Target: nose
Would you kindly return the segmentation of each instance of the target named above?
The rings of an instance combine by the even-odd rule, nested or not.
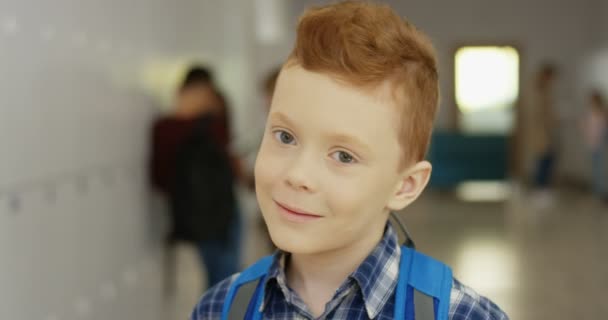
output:
[[[318,171],[319,168],[315,168],[315,163],[311,156],[310,156],[305,152],[301,152],[298,156],[294,157],[293,160],[286,170],[285,179],[286,185],[295,190],[307,192],[311,193],[316,191],[313,180]]]

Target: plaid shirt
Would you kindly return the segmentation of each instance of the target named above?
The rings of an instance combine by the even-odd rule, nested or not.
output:
[[[318,319],[370,319],[389,320],[393,319],[394,308],[395,290],[398,280],[399,263],[401,252],[396,235],[389,223],[382,240],[356,271],[349,276],[336,292],[334,296],[326,306],[325,312]],[[264,319],[272,320],[315,319],[305,304],[293,290],[288,287],[283,266],[286,257],[286,253],[278,252],[270,269],[265,285],[265,295],[263,304],[260,308],[264,315]],[[454,279],[451,293],[449,319],[456,320],[508,320],[507,315],[497,306],[489,300]],[[206,292],[192,313],[191,320],[211,320],[220,319],[224,300],[231,285],[238,275],[234,275],[218,284]]]

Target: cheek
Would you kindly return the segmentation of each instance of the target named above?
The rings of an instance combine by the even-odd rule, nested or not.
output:
[[[359,184],[352,179],[348,179],[348,181],[342,181],[338,182],[334,181],[323,188],[325,191],[325,199],[327,200],[331,210],[333,212],[337,215],[342,215],[342,216],[351,214],[359,208],[362,197],[365,197],[364,191],[359,186]]]
[[[257,156],[254,171],[256,184],[256,188],[261,188],[257,190],[263,193],[265,187],[273,184],[278,179],[280,170],[281,162],[273,151],[271,150],[273,146],[269,145],[272,141],[268,141],[268,137],[264,137]]]
[[[344,217],[349,217],[353,215],[364,214],[370,212],[375,214],[380,212],[386,207],[388,196],[392,189],[385,177],[379,172],[373,171],[368,171],[363,174],[355,175],[348,179],[341,179],[337,182],[328,185],[324,188],[327,192],[329,204],[333,212]]]

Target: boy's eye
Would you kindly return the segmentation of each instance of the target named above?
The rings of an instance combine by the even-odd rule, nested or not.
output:
[[[274,132],[274,135],[277,140],[284,144],[293,144],[295,140],[293,136],[289,133],[285,131],[281,130],[278,130]]]
[[[342,151],[336,151],[332,156],[333,158],[341,163],[347,164],[354,163],[355,161],[354,157],[350,154],[346,152]]]

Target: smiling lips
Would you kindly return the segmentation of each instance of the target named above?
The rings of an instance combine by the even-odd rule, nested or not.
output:
[[[300,209],[294,208],[278,202],[279,201],[274,201],[277,206],[283,217],[289,221],[296,222],[306,222],[322,218],[322,216],[310,213]]]

